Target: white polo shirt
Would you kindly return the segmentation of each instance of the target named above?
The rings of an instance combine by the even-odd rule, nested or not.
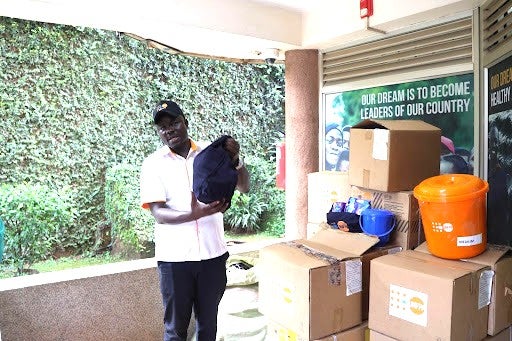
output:
[[[142,207],[148,209],[151,202],[164,202],[173,210],[187,212],[191,210],[193,171],[193,165],[194,159],[203,148],[199,147],[195,142],[191,140],[191,148],[186,159],[174,153],[166,145],[150,155],[143,161],[140,180],[140,195]],[[214,258],[228,252],[224,237],[223,213],[217,213],[191,222],[176,224],[155,224],[154,238],[155,242],[155,257],[157,261],[175,262],[188,261],[196,261]]]

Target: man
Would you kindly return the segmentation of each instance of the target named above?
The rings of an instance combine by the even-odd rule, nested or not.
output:
[[[224,238],[223,213],[229,206],[229,200],[225,199],[206,204],[199,202],[192,191],[193,171],[194,160],[202,148],[188,136],[188,122],[179,106],[173,101],[165,100],[159,102],[153,112],[153,121],[164,146],[146,158],[142,166],[140,187],[142,206],[150,210],[156,221],[155,228],[155,257],[158,262],[160,285],[164,308],[164,340],[186,340],[188,327],[193,309],[196,320],[197,341],[212,341],[216,340],[218,306],[226,288],[226,261],[229,256]],[[239,143],[231,138],[224,144],[238,173],[237,189],[244,193],[249,191],[249,175],[239,155]]]

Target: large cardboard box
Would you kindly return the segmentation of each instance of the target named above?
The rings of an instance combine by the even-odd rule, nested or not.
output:
[[[302,338],[314,340],[328,336],[358,325],[362,323],[362,266],[361,255],[378,242],[378,238],[360,234],[345,232],[333,229],[322,229],[309,240],[303,239],[275,244],[262,248],[259,253],[259,310],[270,320],[275,321],[284,327],[293,331]]]
[[[466,260],[472,262],[485,265],[490,265],[494,273],[494,278],[492,286],[492,299],[489,308],[488,335],[495,335],[512,324],[512,255],[509,247],[497,245],[488,245],[487,250],[482,254]]]
[[[314,341],[365,341],[368,330],[366,321],[361,324],[357,326],[341,332],[319,339],[315,339]],[[309,341],[308,339],[304,339],[299,336],[292,330],[286,328],[273,321],[270,321],[267,327],[267,334],[266,341]]]
[[[488,244],[485,252],[477,256],[462,260],[490,266],[494,273],[492,288],[491,301],[489,307],[489,311],[488,328],[487,333],[490,335],[495,335],[512,324],[512,255],[511,248],[503,245],[494,245]],[[427,241],[416,248],[415,251],[429,253]]]
[[[351,128],[349,165],[349,184],[371,189],[390,192],[411,190],[423,180],[432,176],[439,175],[441,130],[434,126],[419,120],[367,120],[362,121]]]
[[[396,219],[396,224],[394,229],[391,234],[389,244],[400,246],[404,250],[413,249],[426,240],[422,229],[418,201],[414,196],[412,191],[385,192],[367,189],[354,186],[357,190],[353,189],[351,193],[359,193],[358,197],[371,201],[372,208],[383,209],[388,210],[394,214]]]
[[[319,231],[325,228],[323,225],[327,224],[324,222],[321,223],[307,223],[306,234],[306,238],[309,239]],[[330,225],[329,228],[331,228]]]
[[[362,319],[367,321],[369,313],[369,290],[370,282],[371,264],[371,260],[384,255],[396,253],[402,251],[402,247],[390,244],[380,247],[373,247],[361,256],[362,266]]]
[[[348,172],[327,171],[308,173],[308,223],[320,223],[326,221],[326,215],[334,202],[346,202],[350,196],[351,191],[351,187],[348,182]]]
[[[503,330],[497,334],[493,336],[489,336],[484,339],[484,341],[511,341],[512,339],[512,327],[507,327],[507,328]]]
[[[378,332],[370,329],[369,332],[369,341],[398,341],[398,340]]]
[[[424,235],[420,229],[420,218],[418,202],[414,196],[412,191],[390,192],[386,192],[374,191],[371,203],[373,208],[389,210],[395,215],[396,221],[395,227],[390,237],[390,243],[401,246],[404,250],[413,249],[424,241]]]
[[[352,328],[323,338],[317,341],[341,341],[339,340],[348,341],[366,341],[366,333],[368,329],[367,324],[367,320],[361,324],[357,326]]]
[[[493,336],[488,336],[483,340],[486,341],[511,341],[512,339],[511,327],[508,327],[497,334]],[[399,340],[392,338],[378,332],[371,330],[369,330],[369,341],[399,341]],[[288,341],[288,339],[285,340]]]
[[[368,320],[369,300],[369,294],[370,272],[370,263],[372,259],[388,254],[390,254],[402,251],[403,249],[402,247],[394,244],[388,243],[387,245],[380,247],[372,247],[361,256],[362,268],[362,320]],[[308,223],[308,229],[314,230],[314,233],[309,236],[308,234],[308,239],[312,239],[310,238],[319,231],[327,229],[333,229],[329,225],[325,223],[315,224]]]
[[[432,255],[411,250],[380,257],[371,261],[369,328],[390,337],[401,340],[481,340],[487,336],[488,305],[490,301],[490,290],[492,279],[492,272],[489,266],[468,262],[441,259]]]

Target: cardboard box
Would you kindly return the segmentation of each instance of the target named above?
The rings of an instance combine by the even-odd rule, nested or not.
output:
[[[440,174],[440,153],[441,129],[419,120],[371,120],[367,119],[353,126],[350,131],[349,183],[356,186],[388,192],[413,190],[422,180]]]
[[[468,262],[442,259],[429,254],[410,250],[380,257],[371,261],[369,328],[390,337],[401,340],[481,340],[487,336],[488,305],[490,301],[490,289],[492,282],[492,272],[489,266]]]
[[[404,249],[400,246],[394,245],[390,243],[390,244],[380,247],[372,247],[361,256],[362,268],[362,320],[368,320],[369,298],[370,269],[370,263],[372,259],[388,254],[399,252]],[[315,234],[319,231],[325,229],[333,229],[329,225],[325,223],[315,224],[308,223],[308,230],[314,230],[314,232],[311,236]],[[310,239],[309,235],[307,239]]]
[[[512,339],[512,331],[511,333],[512,328],[508,327],[497,334],[493,336],[488,336],[484,339],[482,340],[487,341],[511,341]],[[371,330],[369,330],[369,341],[399,341],[399,340],[392,338],[378,332]],[[288,341],[288,339],[285,340]]]
[[[486,341],[511,341],[512,339],[512,327],[507,327],[507,328],[503,330],[497,334],[493,336],[488,336],[483,340]]]
[[[362,324],[362,266],[361,255],[378,242],[378,238],[360,234],[345,232],[333,229],[322,229],[309,240],[303,239],[275,244],[262,248],[259,253],[259,311],[270,320],[275,321],[286,328],[294,331],[299,336],[306,339],[319,339]]]
[[[321,225],[326,223],[307,223],[306,234],[306,238],[309,239],[314,235],[320,230],[322,229]]]
[[[482,254],[466,260],[472,262],[485,265],[490,265],[494,273],[494,278],[492,288],[491,302],[489,307],[488,334],[495,335],[512,324],[512,255],[509,247],[497,245],[488,245],[487,250]]]
[[[395,339],[378,332],[370,329],[369,332],[369,341],[399,341]]]
[[[326,214],[330,211],[331,207],[334,202],[346,202],[350,196],[355,196],[359,195],[358,189],[349,185],[347,172],[327,171],[308,173],[308,223],[317,223],[326,222]]]
[[[372,247],[365,253],[361,256],[362,266],[362,319],[367,321],[369,313],[369,290],[370,282],[371,264],[371,260],[389,254],[397,253],[402,251],[402,247],[389,244],[382,247]]]
[[[267,327],[267,334],[266,341],[310,341],[299,336],[295,332],[284,327],[273,321],[270,321]],[[313,341],[337,341],[341,340],[346,341],[365,341],[368,328],[367,327],[367,323],[366,321],[361,324],[357,326],[347,330],[319,339]]]
[[[367,320],[361,324],[348,330],[323,338],[317,341],[341,341],[339,340],[348,341],[365,341],[366,337],[365,337],[367,329]]]
[[[488,244],[485,252],[477,256],[462,260],[490,266],[494,273],[494,277],[492,287],[491,301],[489,307],[489,311],[488,328],[487,333],[490,335],[495,335],[512,324],[512,253],[510,247],[502,245],[496,245]],[[425,242],[416,248],[415,251],[429,253],[427,243]]]
[[[388,210],[394,214],[397,221],[394,229],[391,234],[389,244],[391,244],[402,247],[403,250],[413,249],[425,241],[424,233],[421,227],[421,221],[418,202],[414,196],[412,191],[388,192],[377,191],[358,187],[358,191],[354,190],[351,192],[359,192],[361,198],[371,201],[371,207],[374,208]]]
[[[389,243],[395,245],[401,246],[404,250],[413,249],[425,240],[424,235],[420,228],[420,216],[418,202],[414,196],[412,191],[390,192],[386,192],[374,191],[371,203],[373,208],[383,209],[391,211],[395,215],[396,221],[395,228],[391,234]]]

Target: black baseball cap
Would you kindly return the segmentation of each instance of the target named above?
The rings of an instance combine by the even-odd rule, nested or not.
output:
[[[181,109],[174,101],[168,100],[161,100],[163,101],[159,101],[157,105],[153,111],[153,119],[154,123],[158,123],[157,122],[162,116],[162,115],[166,114],[174,118],[181,116],[185,117],[182,110]]]

